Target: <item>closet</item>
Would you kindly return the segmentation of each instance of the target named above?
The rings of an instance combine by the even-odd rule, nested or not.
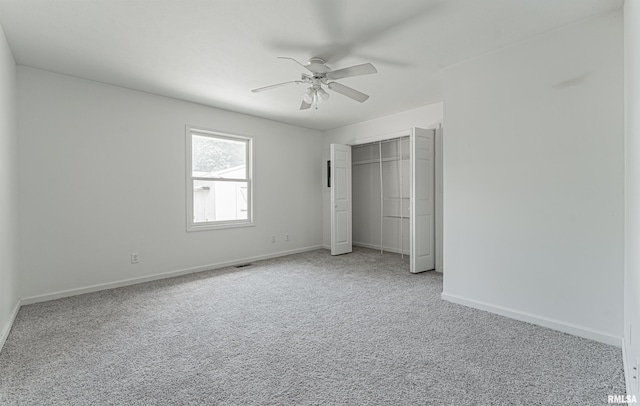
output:
[[[331,144],[329,167],[331,195],[331,253],[335,255],[351,252],[351,244],[409,256],[409,268],[412,273],[435,269],[435,130],[413,128],[405,132],[396,133],[393,137],[380,137],[373,140],[350,145]]]
[[[353,244],[355,245],[408,255],[410,239],[410,161],[409,136],[352,146],[353,224]]]

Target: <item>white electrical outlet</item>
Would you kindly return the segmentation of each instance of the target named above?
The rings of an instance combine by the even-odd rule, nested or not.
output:
[[[137,253],[132,253],[131,256],[131,262],[132,264],[136,264],[139,263],[139,254]]]
[[[274,236],[272,236],[271,241],[271,243],[276,243],[276,237]]]
[[[286,242],[290,241],[290,237],[289,234],[285,234],[285,241],[288,241]]]

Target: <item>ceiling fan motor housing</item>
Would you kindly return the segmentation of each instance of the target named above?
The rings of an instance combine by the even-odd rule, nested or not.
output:
[[[325,74],[331,71],[331,69],[326,65],[324,60],[320,58],[314,57],[315,58],[310,58],[307,65],[307,68],[316,75],[319,74]]]

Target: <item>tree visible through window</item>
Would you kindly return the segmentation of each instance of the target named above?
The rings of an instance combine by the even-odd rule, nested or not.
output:
[[[252,224],[251,203],[252,194],[251,175],[252,138],[243,137],[189,128],[188,133],[189,186],[187,199],[188,203],[189,230],[239,226]]]

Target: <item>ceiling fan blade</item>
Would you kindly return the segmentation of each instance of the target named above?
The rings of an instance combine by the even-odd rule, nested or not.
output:
[[[300,110],[305,110],[310,108],[311,106],[312,105],[303,101],[302,102],[300,108]]]
[[[326,86],[330,89],[336,92],[353,99],[361,103],[367,100],[369,96],[354,89],[336,82],[331,82]]]
[[[276,57],[279,59],[286,59],[291,60],[297,63],[297,64],[310,71],[313,73],[314,72],[310,70],[309,67],[301,63],[295,59],[294,58],[286,57]]]
[[[350,77],[363,75],[377,73],[377,69],[370,63],[364,63],[366,64],[356,65],[351,67],[340,69],[327,73],[326,77],[333,80]]]
[[[290,82],[285,82],[268,86],[263,87],[251,90],[254,93],[260,92],[264,91],[269,90],[283,86],[293,83],[299,84],[300,83],[305,83],[301,81],[288,81]]]

